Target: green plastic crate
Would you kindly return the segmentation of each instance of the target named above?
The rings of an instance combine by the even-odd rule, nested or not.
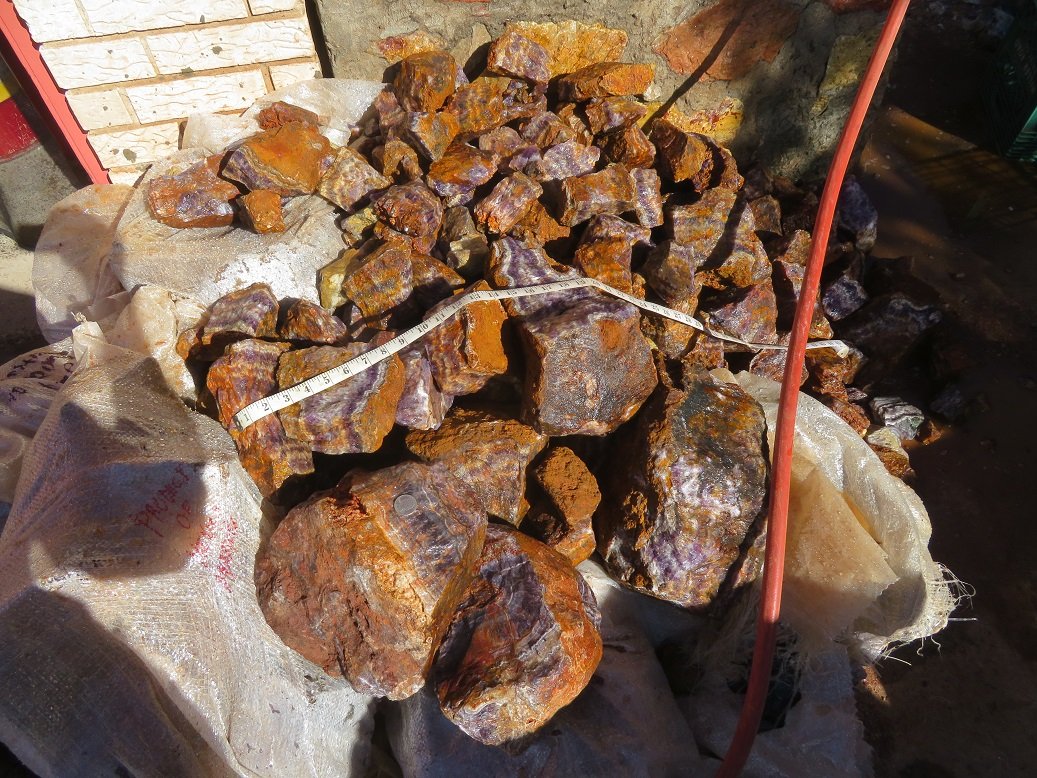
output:
[[[1027,3],[1025,9],[1015,21],[995,59],[990,87],[987,94],[987,104],[996,146],[1005,157],[1027,161],[1037,161],[1037,3]]]

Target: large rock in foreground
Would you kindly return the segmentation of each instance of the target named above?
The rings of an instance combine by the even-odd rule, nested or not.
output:
[[[532,733],[577,697],[588,683],[601,658],[600,614],[592,591],[566,558],[530,537],[497,525],[489,526],[476,578],[469,586],[437,654],[431,679],[444,714],[468,735],[485,744],[500,745]]]
[[[702,370],[688,370],[680,387],[666,380],[642,410],[636,422],[619,434],[613,453],[613,478],[604,484],[607,490],[596,520],[598,549],[612,575],[634,589],[689,608],[708,605],[717,594],[766,502],[768,467],[765,439],[766,422],[760,405],[735,384],[718,383]]]
[[[519,322],[518,327],[526,357],[526,370],[523,419],[545,435],[560,436],[576,434],[605,435],[612,432],[634,415],[656,386],[657,378],[650,347],[640,331],[639,314],[633,305],[598,297],[580,301],[558,313],[528,318]]]
[[[487,521],[462,483],[441,466],[406,463],[374,472],[352,471],[332,490],[318,494],[290,511],[257,560],[256,581],[260,604],[269,623],[286,644],[330,674],[345,676],[358,691],[403,700],[423,686],[430,662],[466,588],[472,580],[483,545]]]

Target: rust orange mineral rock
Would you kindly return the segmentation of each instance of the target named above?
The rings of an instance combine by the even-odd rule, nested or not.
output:
[[[619,433],[596,525],[599,550],[611,574],[631,588],[689,608],[707,606],[716,595],[764,506],[767,485],[766,424],[762,407],[737,385],[717,382],[702,370],[688,369],[680,387],[664,381],[633,424]]]
[[[504,412],[487,408],[471,409],[455,407],[448,414],[438,429],[433,431],[411,431],[405,439],[409,450],[423,460],[441,462],[472,488],[481,509],[516,526],[529,507],[525,499],[526,470],[530,463],[547,444],[547,438]]]
[[[514,173],[497,184],[486,198],[475,207],[474,214],[478,222],[494,233],[505,234],[527,214],[532,205],[543,192],[541,185],[522,173]]]
[[[146,202],[149,212],[156,220],[173,227],[217,227],[232,224],[234,212],[229,201],[238,196],[239,191],[233,184],[218,177],[220,155],[213,155],[177,174],[166,176],[157,176],[148,182],[146,188]]]
[[[558,93],[561,100],[582,101],[600,97],[643,94],[654,78],[654,68],[647,64],[631,64],[615,62],[599,62],[563,76],[558,80]]]
[[[404,387],[404,369],[399,357],[395,355],[361,373],[278,412],[287,434],[295,440],[304,442],[315,451],[332,454],[375,452],[394,425],[396,409]],[[293,386],[362,354],[372,348],[371,344],[355,343],[343,347],[319,346],[285,353],[279,361],[277,375],[279,391]]]
[[[454,142],[439,159],[431,164],[426,179],[429,188],[437,194],[445,198],[471,194],[477,187],[487,182],[496,172],[499,160],[496,154],[478,149],[465,143]]]
[[[429,332],[422,340],[436,383],[443,392],[453,395],[463,395],[478,392],[493,376],[507,373],[508,359],[503,346],[502,329],[507,318],[500,301],[471,302],[440,326]],[[488,290],[490,285],[481,280],[464,291]],[[440,305],[429,311],[430,315],[443,305]]]
[[[280,194],[267,190],[256,190],[239,197],[237,201],[241,207],[242,221],[256,232],[261,234],[282,232],[287,228],[283,219]]]
[[[701,192],[709,186],[713,173],[714,159],[713,146],[706,137],[698,134],[685,132],[666,119],[659,119],[652,124],[651,139],[656,144],[658,159],[658,167],[661,173],[673,182],[690,181],[695,190]]]
[[[469,586],[435,658],[431,679],[445,715],[472,738],[489,745],[501,745],[538,730],[585,688],[601,658],[600,614],[592,591],[566,558],[537,540],[498,525],[490,525],[475,579]]]
[[[267,189],[284,196],[311,194],[316,191],[321,174],[321,161],[331,150],[330,142],[311,125],[294,121],[247,138],[228,156],[222,171],[227,178],[242,184],[251,190]]]
[[[288,513],[257,560],[256,581],[260,605],[269,624],[285,643],[330,674],[343,676],[360,692],[402,700],[421,689],[438,645],[477,568],[486,532],[486,517],[475,506],[464,484],[439,465],[405,463],[374,472],[352,471],[332,490],[316,494]]]
[[[452,56],[444,51],[425,51],[407,57],[401,61],[394,85],[395,92],[401,104],[406,110],[428,112],[438,110],[454,92],[457,66]]]
[[[580,301],[557,313],[528,317],[517,323],[526,358],[525,388],[523,394],[523,418],[542,433],[553,436],[578,434],[603,435],[612,432],[634,415],[656,386],[657,376],[649,345],[640,332],[638,310],[631,305],[600,296]]]
[[[267,130],[279,127],[289,122],[301,122],[315,126],[320,123],[320,117],[315,113],[301,107],[281,101],[276,101],[259,111],[255,119],[262,129]]]
[[[433,192],[420,181],[415,181],[407,184],[391,186],[374,204],[374,211],[379,219],[394,230],[409,236],[435,236],[443,219],[443,205]]]
[[[598,214],[621,214],[635,209],[637,193],[629,170],[623,165],[611,164],[601,171],[566,179],[562,182],[561,193],[562,200],[560,222],[567,226],[573,226]]]
[[[233,421],[233,415],[250,403],[261,400],[277,391],[275,372],[279,358],[289,348],[288,344],[247,339],[229,346],[226,354],[215,361],[207,374],[206,385],[216,401],[221,423],[228,429],[237,447],[241,462],[264,496],[270,497],[291,477],[310,473],[314,470],[311,452],[308,446],[287,437],[280,421],[276,415],[268,415],[241,431]]]
[[[574,566],[590,557],[595,549],[595,539],[591,520],[602,498],[597,482],[582,460],[569,447],[559,446],[553,449],[534,467],[533,476],[549,503],[535,508],[525,517],[521,526],[522,531],[544,542],[569,559]]]

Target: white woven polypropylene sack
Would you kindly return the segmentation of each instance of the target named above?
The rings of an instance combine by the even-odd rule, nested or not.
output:
[[[359,774],[366,768],[372,724],[372,698],[356,693],[344,680],[331,678],[284,646],[265,622],[254,593],[253,570],[263,517],[258,493],[239,463],[229,436],[215,421],[187,409],[169,390],[154,359],[111,349],[109,361],[77,371],[57,396],[26,455],[12,511],[0,540],[0,739],[30,768],[42,776],[132,774],[136,776],[207,775],[314,776]]]

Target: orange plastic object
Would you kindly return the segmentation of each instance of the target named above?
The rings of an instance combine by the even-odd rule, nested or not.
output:
[[[873,96],[911,0],[894,1],[860,84],[830,165],[814,226],[812,247],[790,337],[776,423],[768,530],[761,595],[761,609],[758,617],[755,643],[747,691],[735,733],[716,778],[735,778],[745,765],[759,726],[771,676],[781,602],[793,445],[799,390],[799,378],[804,360],[805,348],[838,199],[851,156]]]
[[[72,113],[62,92],[58,88],[23,23],[18,16],[11,0],[0,0],[0,30],[21,67],[30,78],[45,107],[61,134],[65,142],[93,184],[110,184],[109,177]]]

